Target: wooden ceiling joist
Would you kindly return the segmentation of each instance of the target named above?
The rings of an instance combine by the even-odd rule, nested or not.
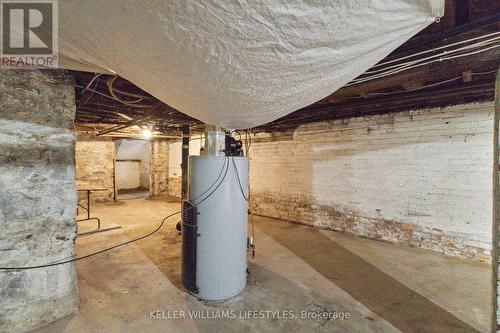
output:
[[[500,43],[494,39],[491,43],[491,34],[500,31],[500,3],[475,0],[464,1],[458,0],[447,0],[445,14],[440,23],[434,23],[396,50],[374,67],[348,85],[319,101],[259,128],[270,131],[293,127],[305,122],[309,122],[378,113],[393,112],[415,108],[438,106],[493,99],[495,77],[494,73],[500,64]],[[77,104],[76,124],[82,128],[97,132],[100,136],[137,137],[143,127],[154,130],[156,135],[167,138],[178,138],[182,124],[189,124],[194,131],[202,129],[202,123],[163,103],[126,80],[106,75],[74,71]],[[437,60],[440,56],[438,50],[444,50],[443,45],[461,43],[449,48],[457,57],[441,61],[432,62],[416,67],[404,70],[394,74],[375,79],[373,75],[377,75],[401,68],[398,64],[419,58],[405,58],[400,62],[394,60],[428,50],[437,50],[423,54]],[[454,51],[458,47],[464,47],[485,40],[490,38],[488,43],[479,43],[477,48]],[[477,52],[470,55],[463,55],[470,51]],[[369,81],[352,84],[369,78]]]

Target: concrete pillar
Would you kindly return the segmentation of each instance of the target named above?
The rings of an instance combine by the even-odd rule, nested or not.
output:
[[[0,267],[14,267],[40,265],[68,258],[75,255],[76,224],[75,220],[77,197],[75,178],[74,132],[75,100],[71,77],[63,71],[46,71],[0,70]],[[22,332],[42,326],[77,311],[79,302],[77,289],[75,263],[53,266],[54,267],[24,270],[0,271],[0,332]]]

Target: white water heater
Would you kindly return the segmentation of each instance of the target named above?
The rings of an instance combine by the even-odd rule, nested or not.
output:
[[[219,156],[218,155],[189,156],[189,186],[188,199],[182,204],[184,209],[182,227],[183,240],[182,249],[182,266],[183,284],[190,293],[202,299],[209,300],[220,300],[232,297],[241,292],[246,286],[247,264],[248,158],[241,156]]]

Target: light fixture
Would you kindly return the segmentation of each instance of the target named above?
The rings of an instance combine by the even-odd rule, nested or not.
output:
[[[147,129],[143,129],[142,134],[145,139],[147,139],[151,138],[152,134],[151,130]]]

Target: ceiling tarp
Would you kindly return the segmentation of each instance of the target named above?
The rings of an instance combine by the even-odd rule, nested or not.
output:
[[[209,124],[230,128],[249,128],[269,122],[317,101],[332,93],[374,65],[407,40],[443,14],[444,0],[328,0],[306,1],[274,0],[254,1],[232,0],[143,0],[139,1],[79,0],[59,0],[59,41],[60,67],[114,73],[130,81],[157,98],[182,112]]]

